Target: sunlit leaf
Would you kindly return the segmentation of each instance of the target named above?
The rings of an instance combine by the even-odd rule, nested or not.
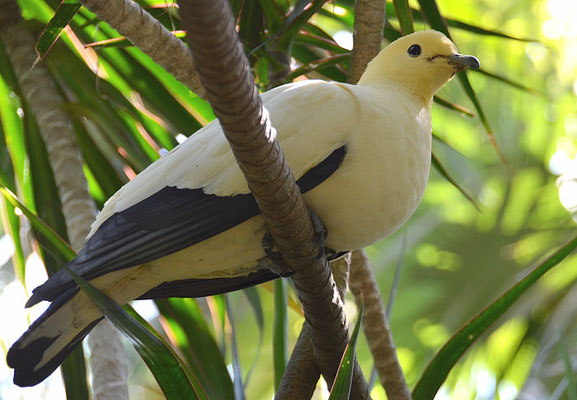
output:
[[[155,302],[161,314],[168,324],[167,328],[171,329],[171,335],[176,341],[175,345],[179,347],[191,370],[202,385],[209,398],[227,400],[234,396],[233,385],[221,353],[207,325],[201,310],[196,301],[192,299],[173,298],[156,300]]]
[[[459,359],[478,338],[497,320],[530,288],[548,271],[565,259],[577,246],[577,236],[538,265],[502,295],[488,305],[478,314],[461,327],[438,352],[423,373],[413,391],[413,399],[418,400],[430,399],[434,398],[440,387]]]
[[[406,35],[414,32],[413,24],[412,13],[407,0],[393,0],[393,2],[396,13],[397,18],[399,22],[402,34]]]
[[[116,303],[69,268],[65,267],[78,286],[85,292],[100,310],[132,343],[134,347],[147,365],[158,383],[163,393],[167,399],[209,399],[200,386],[192,384],[190,372],[186,370],[184,364],[165,342],[159,339],[157,335],[153,334],[140,324]]]
[[[462,194],[467,200],[471,202],[474,207],[480,212],[480,207],[477,200],[470,195],[467,191],[452,178],[448,172],[434,153],[432,153],[431,161],[434,168]]]
[[[44,29],[34,48],[39,56],[37,62],[43,59],[60,36],[63,30],[70,22],[82,5],[76,0],[62,0],[62,2],[49,22]]]
[[[566,392],[568,400],[577,400],[577,380],[575,377],[575,373],[573,368],[566,337],[561,334],[559,338],[559,346],[562,360],[564,365],[565,371],[564,375],[568,382]]]
[[[274,308],[273,343],[274,384],[276,392],[283,376],[288,359],[288,312],[287,296],[284,279],[278,279],[273,282],[274,288]]]
[[[359,310],[356,323],[349,342],[346,347],[334,382],[330,392],[329,400],[347,400],[350,398],[355,362],[356,345],[361,325],[364,308],[364,304],[362,302],[359,306]]]
[[[233,312],[229,302],[228,294],[225,294],[224,297],[226,304],[227,315],[230,326],[231,338],[232,343],[231,345],[232,355],[233,383],[234,387],[235,399],[240,400],[245,400],[244,387],[242,373],[239,357],[238,350],[238,343],[236,333],[236,328],[234,320]]]
[[[539,90],[534,89],[513,80],[503,76],[502,75],[489,72],[483,69],[475,70],[473,72],[477,72],[489,77],[497,80],[513,87],[531,94],[537,95],[545,97],[548,97],[547,94]]]
[[[475,115],[473,112],[466,108],[462,106],[448,101],[448,100],[441,98],[437,96],[434,96],[434,102],[442,106],[451,110],[459,112],[470,117],[474,117]]]
[[[74,259],[75,255],[74,251],[65,240],[64,240],[48,225],[37,216],[34,212],[29,209],[18,199],[14,193],[7,189],[4,185],[0,184],[0,191],[6,200],[15,207],[18,207],[22,212],[30,221],[34,227],[36,229],[49,240],[52,245],[68,260]]]
[[[350,54],[341,54],[313,61],[293,70],[287,77],[286,80],[290,81],[300,76],[312,73],[317,71],[324,74],[327,74],[326,68],[331,66],[338,65],[344,61],[348,61],[350,58]]]
[[[259,338],[256,347],[256,353],[254,358],[250,365],[245,377],[244,381],[244,385],[247,386],[249,382],[252,372],[260,355],[262,345],[264,330],[264,314],[262,306],[261,301],[257,288],[253,286],[242,290],[243,293],[246,297],[253,311],[257,324],[259,331]]]

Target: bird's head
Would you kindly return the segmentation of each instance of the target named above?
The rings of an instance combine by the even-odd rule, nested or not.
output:
[[[365,72],[361,78],[358,84],[395,82],[405,87],[415,94],[427,104],[431,102],[433,95],[458,72],[467,68],[479,69],[480,65],[479,61],[473,56],[458,54],[455,44],[439,31],[428,30],[414,33],[397,39],[382,50],[369,64]]]

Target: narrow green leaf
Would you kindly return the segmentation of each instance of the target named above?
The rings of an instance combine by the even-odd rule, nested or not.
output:
[[[265,28],[264,23],[264,17],[262,8],[260,2],[256,1],[249,1],[247,2],[243,2],[240,16],[238,20],[239,30],[238,32],[239,38],[245,47],[250,49],[259,45],[261,41],[261,37],[264,33]],[[249,55],[249,60],[251,64],[255,62],[255,57]]]
[[[475,115],[473,112],[462,106],[448,101],[445,99],[441,98],[437,96],[434,96],[434,102],[442,106],[451,110],[459,112],[470,117],[474,117]]]
[[[10,202],[5,201],[3,197],[0,203],[0,209],[4,231],[11,237],[14,244],[13,266],[15,274],[19,281],[24,284],[25,282],[25,257],[20,236],[20,220],[15,212],[15,208]]]
[[[387,41],[392,42],[402,36],[400,32],[395,29],[390,23],[387,19],[385,22],[384,37]]]
[[[273,337],[273,354],[274,376],[274,386],[276,392],[283,376],[288,359],[288,310],[286,284],[283,279],[278,279],[273,282],[274,288],[274,314]]]
[[[475,34],[487,36],[492,36],[507,39],[525,42],[540,42],[534,38],[524,38],[511,35],[495,30],[488,29],[450,18],[444,17],[444,19],[449,27],[464,30]],[[389,18],[397,18],[397,14],[394,6],[387,1],[386,8],[386,13]],[[424,21],[423,16],[419,10],[411,7],[411,12],[413,21],[421,22]]]
[[[242,377],[242,373],[238,351],[237,341],[236,334],[236,327],[234,322],[234,318],[232,308],[230,307],[229,298],[228,294],[224,294],[224,298],[226,303],[226,307],[228,320],[230,324],[231,340],[232,359],[233,359],[232,365],[233,369],[233,381],[235,397],[236,400],[245,400],[244,387]]]
[[[259,0],[261,6],[266,20],[266,25],[270,31],[277,31],[282,25],[285,12],[279,8],[279,4],[273,0]]]
[[[396,12],[396,15],[400,25],[402,35],[407,35],[414,32],[412,13],[407,0],[393,0],[394,7]]]
[[[451,28],[455,28],[463,30],[480,35],[500,37],[501,38],[508,39],[525,42],[540,42],[533,38],[525,38],[513,36],[499,31],[486,29],[482,27],[473,25],[449,18],[445,18],[447,23]]]
[[[168,345],[146,329],[116,303],[65,265],[67,271],[78,285],[90,298],[100,310],[132,343],[134,347],[147,365],[154,376],[167,399],[208,399],[207,395],[191,384],[190,373],[186,369],[185,365],[171,349]]]
[[[66,394],[66,399],[90,399],[87,375],[85,356],[82,347],[80,346],[75,349],[72,352],[65,360],[60,367],[62,371]]]
[[[347,54],[351,52],[347,49],[340,47],[333,39],[329,39],[306,32],[302,32],[295,37],[295,43],[303,45],[310,45],[322,49],[327,50],[333,53],[340,54]]]
[[[35,49],[38,55],[36,63],[43,59],[60,36],[63,30],[70,22],[82,5],[76,0],[62,0],[62,2],[49,22],[44,29],[40,37],[35,45]]]
[[[422,374],[413,391],[413,400],[422,400],[434,398],[440,387],[459,359],[478,338],[520,298],[538,279],[568,256],[577,246],[577,236],[560,248],[533,269],[523,278],[460,328],[438,352]]]
[[[447,26],[446,22],[442,16],[437,5],[436,0],[418,0],[421,9],[423,14],[431,27],[443,33],[448,37],[451,38]]]
[[[356,323],[351,337],[343,355],[338,372],[330,392],[329,400],[348,400],[350,397],[355,361],[356,344],[360,330],[364,308],[364,303],[361,301]]]
[[[17,114],[14,103],[10,98],[9,83],[3,79],[8,79],[14,82],[15,80],[0,40],[0,182],[12,191],[16,191],[15,166],[14,167],[11,151],[13,151],[9,145],[8,136],[16,134],[22,136],[22,124],[20,120],[16,118]],[[20,233],[20,219],[15,213],[15,208],[9,203],[5,201],[0,201],[0,209],[4,231],[11,237],[14,244],[14,254],[12,258],[14,271],[19,280],[24,284],[25,276],[25,260]]]
[[[568,400],[577,400],[577,383],[573,369],[570,355],[566,337],[562,333],[559,336],[559,348],[561,355],[562,360],[565,368],[565,378],[568,382],[567,389],[566,391]]]
[[[437,156],[433,152],[431,153],[432,159],[432,164],[436,170],[460,192],[466,199],[470,201],[477,210],[480,211],[480,207],[477,200],[472,196],[452,178],[448,172],[441,163]]]
[[[12,176],[8,175],[3,178],[7,179],[6,184],[11,185],[13,190],[18,192],[22,197],[24,202],[33,210],[35,205],[32,193],[32,185],[30,185],[30,171],[28,167],[28,160],[25,148],[24,133],[24,128],[22,102],[19,95],[19,87],[18,82],[1,41],[0,42],[0,120],[3,129],[6,148],[10,157],[10,163],[14,172]],[[7,158],[4,162],[8,162]]]
[[[87,165],[94,176],[105,197],[109,198],[125,183],[118,172],[113,166],[111,162],[105,156],[81,123],[75,120],[73,126],[76,136],[78,144]]]
[[[260,355],[264,331],[264,313],[262,307],[261,300],[257,288],[253,286],[245,289],[242,292],[246,297],[253,311],[259,330],[259,337],[258,342],[256,348],[256,353],[252,361],[244,379],[244,384],[246,387],[249,383],[250,377],[254,367]]]
[[[467,95],[473,104],[482,123],[486,131],[490,141],[494,149],[503,163],[506,163],[505,159],[495,139],[493,131],[477,97],[465,72],[457,73],[457,76],[463,87]],[[436,0],[418,0],[422,11],[425,17],[433,29],[443,32],[447,37],[451,38],[447,25],[438,8]]]
[[[54,230],[37,216],[34,212],[29,209],[22,203],[18,199],[12,192],[0,183],[0,191],[4,196],[7,201],[15,207],[18,207],[22,212],[30,221],[34,228],[36,229],[49,240],[52,245],[57,249],[60,254],[68,260],[75,258],[75,253],[66,241],[61,238]]]
[[[296,78],[303,75],[309,74],[313,72],[317,72],[328,75],[327,68],[333,66],[338,65],[344,61],[348,61],[350,58],[350,54],[337,54],[337,55],[315,60],[305,64],[297,68],[287,75],[286,81],[291,81]]]
[[[234,397],[233,385],[222,355],[212,335],[196,299],[172,298],[170,299],[162,299],[154,301],[159,311],[166,321],[176,342],[175,344],[180,348],[181,353],[185,358],[192,372],[202,384],[209,398],[227,400]]]
[[[534,89],[508,78],[501,75],[490,72],[483,69],[473,70],[473,72],[476,72],[497,80],[518,89],[526,92],[532,94],[548,98],[550,97],[544,92],[536,89]]]
[[[503,164],[506,164],[506,160],[497,143],[494,134],[486,116],[483,110],[475,92],[465,72],[457,73],[457,76],[470,100],[471,100],[485,129],[491,143],[495,151],[501,160]]]
[[[224,295],[221,294],[213,296],[207,297],[206,300],[208,306],[210,310],[212,322],[214,329],[217,343],[222,354],[224,355],[226,351],[225,335],[224,334],[226,326],[226,303]]]

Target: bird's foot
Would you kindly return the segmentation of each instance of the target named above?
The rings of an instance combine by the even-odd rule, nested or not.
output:
[[[286,264],[283,259],[280,252],[275,249],[276,245],[272,236],[271,232],[267,229],[261,241],[264,250],[267,256],[266,261],[263,260],[262,266],[269,269],[280,276],[286,277],[291,275],[292,273],[290,269]]]
[[[267,230],[262,239],[262,245],[273,267],[268,267],[274,272],[282,276],[287,276],[293,273],[283,260],[280,252],[274,249],[276,246],[271,233]],[[324,256],[330,260],[338,258],[344,253],[333,250],[324,246],[325,241],[328,231],[326,227],[316,212],[311,208],[307,206],[315,235],[315,239],[320,247],[324,248]]]

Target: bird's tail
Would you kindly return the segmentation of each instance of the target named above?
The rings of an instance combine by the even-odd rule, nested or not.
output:
[[[14,369],[14,383],[20,386],[34,386],[50,375],[103,317],[102,313],[87,295],[77,287],[65,291],[54,298],[50,306],[11,347],[7,356],[7,364]],[[145,293],[162,282],[158,276],[150,272],[149,266],[143,265],[138,267],[112,272],[89,281],[119,304],[123,305]]]
[[[102,316],[93,304],[80,312],[77,311],[83,300],[87,300],[84,293],[79,293],[77,289],[73,289],[59,296],[50,306],[11,347],[7,355],[7,362],[10,367],[15,369],[14,376],[14,383],[19,386],[33,386],[41,382],[53,372],[102,318]]]

